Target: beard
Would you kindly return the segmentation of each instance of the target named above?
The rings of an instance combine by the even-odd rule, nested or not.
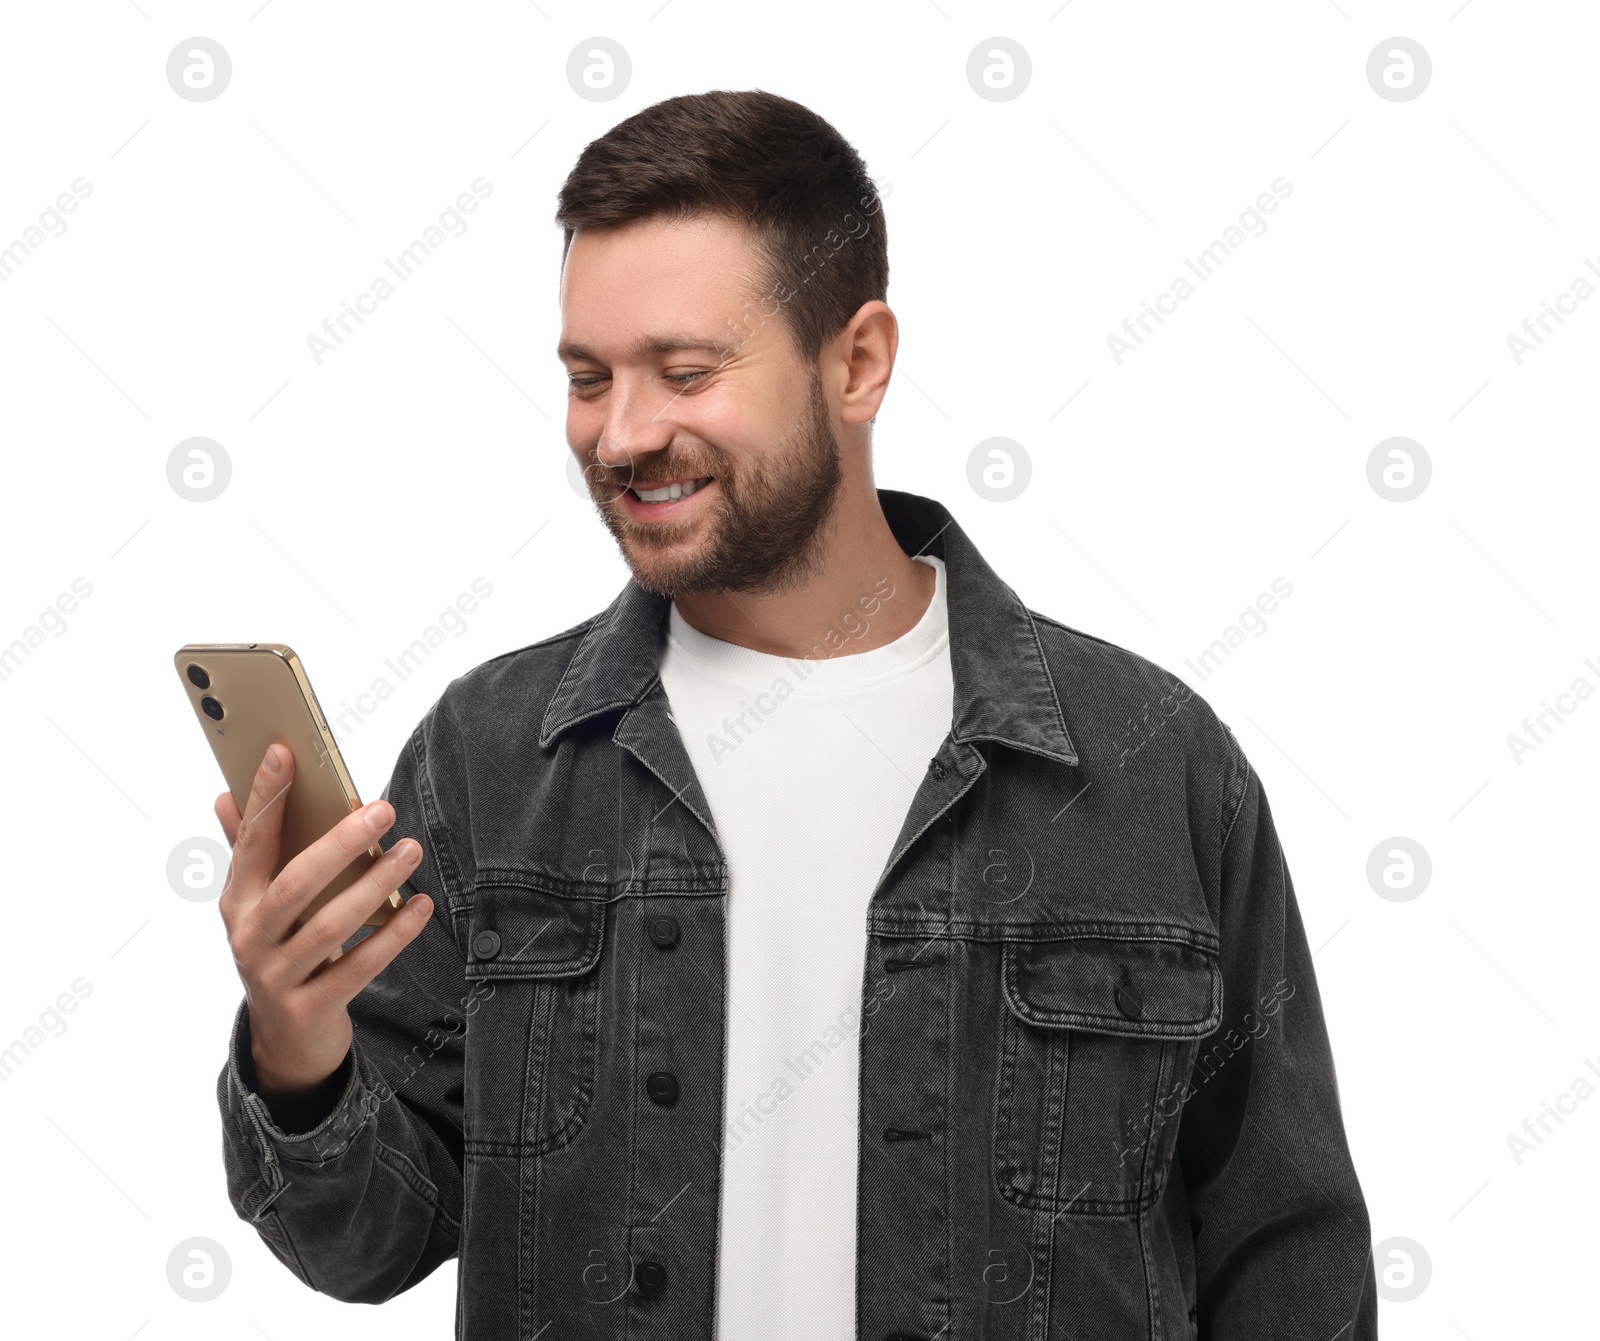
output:
[[[742,458],[737,472],[726,454],[707,443],[705,457],[688,461],[667,448],[643,469],[634,461],[623,478],[591,461],[585,475],[597,509],[640,587],[662,596],[723,591],[770,597],[803,586],[821,567],[829,522],[843,481],[840,451],[817,370],[812,368],[806,420],[784,436],[778,448],[756,460]],[[717,496],[707,499],[701,515],[674,522],[636,523],[623,509],[618,496],[635,469],[655,479],[714,477]]]

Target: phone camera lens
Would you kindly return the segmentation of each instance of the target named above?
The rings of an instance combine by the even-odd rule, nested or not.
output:
[[[203,690],[210,688],[210,678],[207,672],[200,665],[192,663],[186,667],[187,677],[192,684]]]
[[[201,699],[200,704],[203,712],[212,719],[218,721],[222,720],[224,713],[221,703],[214,697],[207,695]]]

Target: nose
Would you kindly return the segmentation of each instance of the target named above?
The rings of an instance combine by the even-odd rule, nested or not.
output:
[[[595,453],[600,465],[625,479],[640,460],[669,446],[674,434],[674,425],[663,412],[670,402],[664,397],[651,395],[647,389],[627,386],[621,378],[614,380]]]

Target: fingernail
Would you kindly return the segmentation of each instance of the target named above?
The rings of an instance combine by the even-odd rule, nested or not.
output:
[[[420,847],[415,841],[408,839],[398,845],[397,854],[401,863],[408,866],[413,864],[420,858]]]
[[[267,772],[275,774],[280,771],[281,766],[275,748],[269,747],[264,758],[264,765]]]
[[[392,821],[392,814],[390,808],[386,802],[379,801],[371,804],[365,809],[365,819],[369,826],[375,830],[380,831],[385,830]]]

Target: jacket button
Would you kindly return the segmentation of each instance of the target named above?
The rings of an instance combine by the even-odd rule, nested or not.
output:
[[[501,943],[498,934],[492,930],[483,930],[475,935],[472,942],[472,948],[475,958],[481,960],[492,960],[498,955]]]
[[[1130,972],[1124,967],[1121,980],[1115,989],[1115,1000],[1123,1014],[1131,1019],[1141,1019],[1143,1014],[1142,998],[1133,985]]]
[[[661,1288],[666,1282],[666,1270],[660,1263],[650,1260],[644,1260],[637,1264],[634,1276],[635,1282],[640,1290],[645,1293],[653,1293]]]
[[[648,920],[648,933],[653,943],[662,948],[670,948],[678,942],[680,935],[680,928],[676,919],[667,915],[655,915]]]
[[[654,1102],[662,1106],[673,1106],[679,1097],[679,1087],[675,1075],[670,1072],[656,1072],[647,1077],[647,1092]]]

